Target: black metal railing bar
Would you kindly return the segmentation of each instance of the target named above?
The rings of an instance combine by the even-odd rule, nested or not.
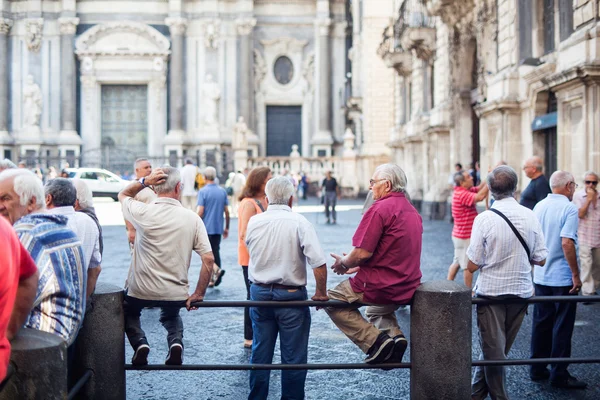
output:
[[[82,389],[92,376],[93,372],[92,371],[88,369],[79,379],[71,389],[68,394],[67,399],[70,400],[74,399],[81,389]]]
[[[131,364],[125,364],[125,369],[130,371],[133,370],[147,371],[168,370],[182,370],[186,371],[207,370],[340,370],[363,369],[411,369],[411,363],[395,363],[377,364],[355,363],[347,363],[345,364],[187,364],[175,366],[174,365],[152,364],[144,366],[135,366]]]

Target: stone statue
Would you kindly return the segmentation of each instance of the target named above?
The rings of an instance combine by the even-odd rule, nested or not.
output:
[[[40,87],[35,83],[32,75],[28,75],[26,79],[26,83],[23,89],[23,128],[26,130],[30,130],[33,128],[39,127],[40,119],[42,111],[42,95]]]
[[[206,77],[206,80],[203,86],[203,95],[204,117],[204,121],[207,125],[212,126],[216,125],[218,122],[218,106],[221,94],[218,84],[213,81],[212,75],[208,74]]]
[[[235,150],[246,150],[248,146],[247,133],[248,135],[248,128],[242,116],[240,116],[237,123],[234,126],[233,131],[233,135],[232,148]]]

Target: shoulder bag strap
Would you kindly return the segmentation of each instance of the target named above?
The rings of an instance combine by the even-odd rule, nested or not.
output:
[[[532,260],[531,259],[530,251],[525,241],[515,227],[505,215],[496,209],[492,208],[488,209],[495,213],[505,220],[509,226],[515,234],[518,239],[523,246],[527,254],[528,258],[528,260]]]
[[[255,199],[254,200],[258,206],[260,208],[261,212],[265,212],[264,208],[261,202]]]

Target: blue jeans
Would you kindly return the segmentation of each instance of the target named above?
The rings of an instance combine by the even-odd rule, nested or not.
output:
[[[283,308],[268,308],[250,307],[250,313],[253,329],[253,346],[250,364],[271,364],[278,334],[280,338],[281,364],[303,364],[307,362],[307,350],[311,319],[309,307]],[[264,287],[253,284],[250,290],[252,300],[269,301],[267,300],[280,301],[306,300],[308,295],[305,287],[293,290]],[[304,399],[305,395],[304,387],[307,374],[307,370],[283,370],[281,374],[282,395],[280,399]],[[252,400],[261,399],[267,399],[270,379],[270,371],[252,371],[250,373],[250,393],[248,399]]]

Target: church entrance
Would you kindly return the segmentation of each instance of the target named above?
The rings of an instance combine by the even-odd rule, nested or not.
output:
[[[292,150],[292,145],[298,145],[298,151],[301,152],[302,146],[302,106],[267,106],[267,114],[266,118],[267,124],[266,156],[289,156]]]

